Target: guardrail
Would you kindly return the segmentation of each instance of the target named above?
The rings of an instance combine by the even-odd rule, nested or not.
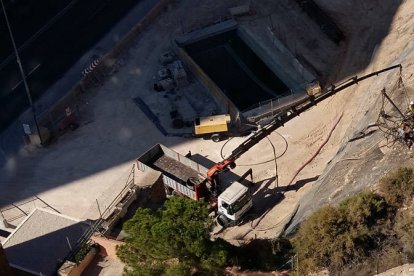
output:
[[[97,232],[102,229],[103,224],[109,219],[111,219],[111,214],[118,211],[117,206],[120,201],[130,192],[136,189],[134,177],[135,168],[135,164],[133,164],[130,174],[127,179],[125,185],[121,191],[110,203],[107,208],[100,212],[100,217],[92,223],[91,222],[90,226],[77,241],[75,245],[73,245],[72,249],[62,261],[70,260],[74,262],[76,254],[84,245],[88,243],[93,234]],[[97,201],[98,207],[99,209],[99,205]]]

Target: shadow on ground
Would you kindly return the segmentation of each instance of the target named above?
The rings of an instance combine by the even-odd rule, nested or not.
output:
[[[284,199],[284,193],[290,191],[297,191],[308,183],[316,181],[319,177],[319,175],[316,176],[299,180],[294,183],[288,186],[282,186],[276,187],[275,177],[263,180],[254,184],[253,189],[253,205],[255,209],[255,214],[258,218],[268,210],[272,208]]]
[[[379,0],[366,2],[356,1],[350,1],[339,3],[341,1],[332,1],[328,3],[324,0],[316,0],[315,2],[323,3],[330,7],[328,8],[336,13],[339,18],[335,20],[345,35],[345,39],[342,43],[341,47],[345,53],[341,56],[340,54],[338,61],[334,64],[336,68],[332,68],[332,72],[337,72],[328,79],[332,84],[356,75],[361,71],[367,68],[370,64],[373,56],[376,50],[383,40],[388,34],[396,13],[398,9],[403,2],[402,0],[388,1],[381,1]]]

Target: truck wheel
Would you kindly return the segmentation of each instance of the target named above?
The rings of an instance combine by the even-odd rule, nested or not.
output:
[[[225,228],[229,225],[229,221],[227,217],[222,214],[220,214],[216,219],[217,223],[221,226]]]
[[[214,134],[211,136],[211,140],[215,142],[219,142],[221,139],[220,140],[220,135],[218,134]]]

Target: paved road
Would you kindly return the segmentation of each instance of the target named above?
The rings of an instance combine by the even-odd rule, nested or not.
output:
[[[35,16],[24,13],[26,6],[11,5],[8,9],[10,13],[10,20],[22,61],[28,76],[28,81],[33,98],[37,99],[57,80],[89,49],[98,41],[121,19],[132,9],[136,6],[146,6],[145,1],[135,0],[125,0],[120,2],[113,0],[92,0],[86,1],[72,0],[71,2],[65,1],[57,7],[52,6],[48,16],[47,11]],[[0,129],[17,117],[28,105],[25,92],[17,66],[3,18],[1,16],[0,39],[6,43],[1,43],[0,50],[0,109],[4,110],[0,116]],[[97,56],[101,55],[113,45],[104,43],[97,52]],[[44,4],[51,0],[43,0],[38,4],[45,9],[50,10]],[[87,66],[92,60],[84,60],[83,66]],[[46,23],[44,18],[40,23],[38,17],[50,18]],[[27,16],[27,20],[18,20]],[[28,10],[35,8],[29,5]],[[148,10],[142,9],[145,14]],[[117,32],[114,37],[121,33]],[[37,12],[36,8],[33,13]]]
[[[104,37],[92,47],[87,50],[83,54],[79,54],[77,62],[73,64],[67,72],[62,75],[60,79],[53,84],[36,102],[37,113],[42,113],[64,95],[80,80],[82,71],[94,56],[101,56],[115,45],[139,20],[145,16],[148,12],[158,1],[156,0],[141,0],[138,4],[134,6],[126,16],[108,31]],[[32,122],[30,112],[26,111],[0,134],[0,166],[3,166],[8,159],[18,152],[23,144],[22,134],[23,135],[22,122]],[[54,70],[45,73],[52,73]]]

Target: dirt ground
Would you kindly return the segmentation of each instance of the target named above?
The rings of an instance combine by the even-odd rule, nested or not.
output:
[[[376,275],[381,276],[409,276],[414,275],[414,264],[405,264],[405,265],[388,270],[385,272]]]
[[[98,255],[82,274],[86,276],[94,276],[99,275],[103,276],[122,275],[123,269],[124,269],[124,265],[119,259],[116,255],[116,246],[123,243],[119,241],[111,240],[98,236],[93,236],[92,240],[100,245],[100,251]]]
[[[61,137],[57,142],[46,148],[22,150],[22,154],[9,160],[7,166],[2,169],[0,187],[1,193],[0,206],[8,206],[36,195],[58,211],[77,218],[94,219],[99,217],[96,199],[102,208],[108,205],[125,183],[135,158],[156,143],[162,143],[183,154],[190,151],[214,162],[222,160],[221,151],[225,156],[244,139],[238,138],[218,143],[206,140],[163,136],[155,126],[135,104],[132,99],[136,97],[148,97],[152,92],[153,78],[159,68],[158,57],[169,48],[170,41],[175,35],[207,24],[227,16],[227,8],[245,1],[182,0],[173,5],[142,36],[124,57],[119,71],[98,88],[84,96],[80,128]],[[222,234],[224,238],[237,244],[255,238],[276,238],[296,211],[294,226],[298,223],[312,210],[324,203],[333,202],[367,186],[375,184],[381,174],[410,157],[384,159],[385,154],[374,151],[382,138],[379,132],[356,143],[348,143],[350,138],[376,120],[379,110],[379,92],[384,87],[391,90],[397,79],[397,72],[389,72],[367,80],[332,97],[314,107],[269,136],[240,158],[233,172],[241,176],[251,166],[256,184],[254,198],[255,207],[245,224],[225,230]],[[349,1],[317,0],[320,6],[326,8],[344,31],[346,39],[337,46],[333,45],[310,19],[288,0],[281,1],[279,6],[270,1],[252,1],[253,15],[240,18],[238,22],[247,28],[268,27],[270,23],[269,15],[273,14],[271,22],[296,43],[287,42],[287,47],[301,53],[322,75],[325,82],[339,83],[356,75],[362,75],[398,63],[403,65],[402,78],[413,98],[414,22],[414,1],[371,1],[367,3],[355,0]],[[313,161],[292,180],[296,172],[318,149],[327,138],[331,130],[339,120],[327,143]],[[345,158],[359,156],[360,161],[353,163],[341,162],[333,168],[333,164]],[[271,143],[276,147],[278,180],[276,183],[274,156]],[[138,173],[136,182],[145,186],[145,176]],[[297,9],[297,15],[286,16],[283,9],[288,9],[291,15]],[[281,199],[281,193],[291,181],[292,183]],[[372,150],[374,156],[362,155]],[[385,156],[394,156],[392,151]]]

